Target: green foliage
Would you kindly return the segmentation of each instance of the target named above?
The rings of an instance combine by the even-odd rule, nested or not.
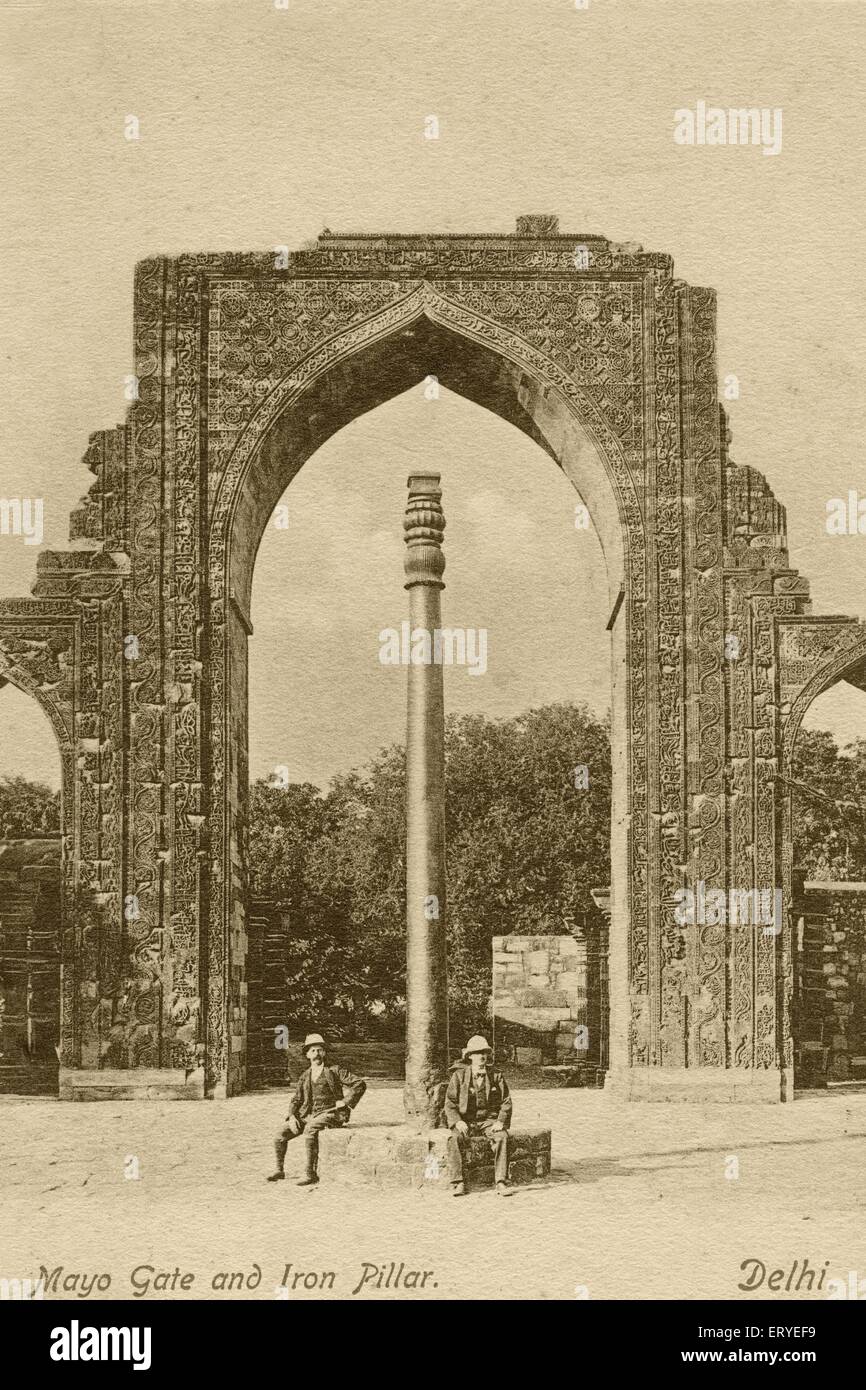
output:
[[[512,932],[543,934],[563,932],[565,918],[592,909],[591,890],[609,882],[610,756],[608,729],[583,708],[562,704],[540,708],[509,720],[490,720],[481,716],[451,717],[446,724],[446,826],[450,1010],[454,1029],[472,1031],[483,1024],[489,1010],[491,937]],[[326,794],[309,785],[277,790],[258,782],[252,789],[250,848],[253,891],[276,902],[290,914],[292,1022],[302,1028],[316,1021],[345,1037],[401,1035],[405,962],[405,751],[400,747],[384,750],[365,769],[335,778]],[[576,788],[574,768],[588,767],[588,787]]]
[[[810,880],[866,880],[866,740],[859,739],[840,751],[831,733],[820,730],[800,730],[796,745],[793,778],[797,785],[793,788],[794,842],[793,862]]]
[[[46,784],[32,782],[25,778],[18,777],[0,777],[0,839],[26,838],[60,833],[60,792],[51,790]]]
[[[558,703],[510,719],[490,720],[480,715],[448,718],[446,729],[446,826],[450,1010],[456,1032],[483,1027],[489,1007],[491,937],[509,933],[546,935],[562,933],[566,918],[594,910],[589,890],[609,883],[610,753],[608,728],[583,708]],[[343,1038],[401,1036],[405,961],[405,753],[397,746],[382,751],[366,768],[336,777],[326,793],[308,783],[276,789],[261,781],[251,786],[249,852],[253,893],[276,903],[289,916],[291,953],[287,962],[292,1022],[300,1029],[326,1025]],[[804,730],[798,736],[794,772],[794,863],[808,878],[866,880],[866,739],[840,750],[829,732]],[[21,777],[0,778],[0,838],[21,838],[60,832],[60,793]],[[588,767],[588,788],[576,788],[574,768]]]

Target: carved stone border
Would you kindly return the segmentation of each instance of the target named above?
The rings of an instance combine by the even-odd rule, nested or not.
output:
[[[450,301],[439,289],[424,281],[392,305],[317,346],[288,371],[275,390],[269,394],[238,439],[219,487],[210,528],[211,658],[211,843],[222,850],[222,863],[214,863],[208,938],[208,1069],[210,1082],[226,1073],[225,1007],[226,945],[229,922],[226,804],[226,768],[230,735],[230,707],[226,696],[229,539],[235,509],[255,452],[280,414],[298,402],[310,385],[344,359],[424,315],[509,360],[533,378],[545,391],[554,393],[563,410],[575,416],[594,443],[607,469],[622,522],[627,595],[628,644],[635,657],[630,663],[627,736],[630,760],[629,788],[644,789],[646,781],[647,681],[642,654],[646,638],[647,554],[643,512],[631,467],[617,438],[589,394],[570,375],[539,350],[499,324]],[[652,874],[645,868],[646,842],[632,842],[632,875],[649,890]],[[635,915],[645,916],[643,903]]]
[[[61,877],[59,945],[61,967],[60,1065],[75,1066],[79,1060],[80,1042],[78,1023],[78,980],[81,942],[77,910],[77,871],[80,818],[76,766],[75,722],[78,704],[76,679],[81,635],[80,613],[70,604],[32,599],[0,600],[0,678],[34,698],[47,717],[57,739],[61,765]]]

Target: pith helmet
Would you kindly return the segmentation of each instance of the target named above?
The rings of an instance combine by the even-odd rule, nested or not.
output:
[[[319,1033],[313,1033],[306,1036],[303,1046],[303,1054],[306,1058],[309,1047],[316,1045],[326,1048],[325,1039]]]
[[[492,1050],[485,1037],[481,1035],[475,1035],[471,1037],[463,1050],[462,1057],[465,1062],[471,1054],[481,1052],[491,1053]]]

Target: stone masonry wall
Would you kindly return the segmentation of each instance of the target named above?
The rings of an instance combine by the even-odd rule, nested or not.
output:
[[[58,1073],[57,1047],[60,1033],[60,909],[61,859],[59,835],[0,841],[0,1093],[27,1094],[56,1094]]]
[[[572,935],[536,937],[512,935],[493,939],[493,985],[494,1045],[499,1059],[526,1066],[548,1065],[583,1065],[594,1068],[605,1066],[607,1054],[597,932],[587,931]]]
[[[797,917],[797,979],[794,1033],[798,1086],[821,1086],[834,1082],[866,1080],[866,882],[806,882],[800,892]]]

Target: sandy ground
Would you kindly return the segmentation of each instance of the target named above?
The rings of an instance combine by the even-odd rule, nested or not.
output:
[[[145,1297],[277,1298],[286,1286],[291,1298],[479,1298],[588,1299],[793,1297],[804,1260],[826,1278],[822,1291],[801,1286],[799,1297],[825,1298],[853,1269],[866,1286],[866,1095],[822,1095],[781,1106],[627,1104],[593,1090],[515,1092],[515,1122],[543,1122],[553,1129],[553,1171],[549,1183],[519,1190],[505,1201],[485,1192],[457,1201],[428,1192],[378,1191],[322,1181],[314,1190],[263,1182],[272,1165],[270,1138],[287,1107],[279,1091],[211,1103],[67,1103],[5,1099],[0,1104],[0,1278],[22,1278],[60,1267],[58,1295],[79,1294],[101,1274],[102,1297]],[[355,1121],[401,1121],[401,1090],[385,1087],[368,1091]],[[737,1289],[757,1268],[760,1260],[767,1274],[752,1294]],[[294,1177],[302,1164],[301,1144],[290,1146],[287,1170]],[[227,1289],[218,1275],[241,1274],[250,1287]],[[766,1287],[773,1270],[784,1270],[779,1292]]]

